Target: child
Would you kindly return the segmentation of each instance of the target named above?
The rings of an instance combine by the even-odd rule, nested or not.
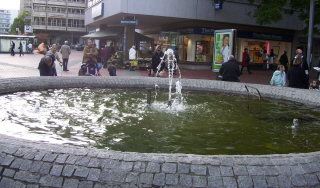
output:
[[[286,78],[285,67],[282,65],[278,65],[277,69],[274,73],[270,82],[271,85],[276,86],[280,86],[285,87],[286,85]]]
[[[116,66],[115,65],[117,64],[117,60],[115,59],[113,59],[110,66],[108,67],[109,75],[112,76],[117,76],[116,73]]]
[[[312,83],[309,88],[311,90],[315,90],[319,91],[319,90],[317,86],[317,80],[313,80]]]

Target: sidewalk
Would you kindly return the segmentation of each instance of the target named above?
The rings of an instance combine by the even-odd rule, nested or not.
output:
[[[40,60],[44,56],[40,54],[26,54],[20,57],[18,53],[14,56],[10,56],[10,54],[0,54],[0,78],[23,77],[28,77],[39,76],[39,72],[37,68]],[[71,54],[69,59],[69,63],[68,67],[69,71],[63,71],[56,61],[57,69],[58,76],[78,76],[78,72],[80,68],[82,60],[82,51],[71,50]],[[273,71],[269,71],[253,70],[253,74],[249,75],[246,69],[242,72],[245,74],[240,77],[241,83],[247,83],[262,84],[269,85],[271,77],[272,77]],[[181,69],[181,77],[187,79],[195,79],[216,80],[216,74],[210,70],[197,70]],[[117,76],[140,76],[147,77],[149,73],[145,70],[130,71],[127,69],[117,69]],[[102,76],[109,76],[108,70],[103,68],[99,71]],[[316,79],[316,71],[311,69],[310,74],[310,82],[312,79]]]

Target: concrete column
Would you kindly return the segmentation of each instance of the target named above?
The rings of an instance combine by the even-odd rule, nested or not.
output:
[[[128,61],[129,59],[129,51],[132,46],[132,45],[136,45],[135,42],[135,25],[128,25],[124,26],[124,38],[123,45],[124,49],[123,47],[125,58],[125,60]]]
[[[187,57],[187,61],[195,62],[196,48],[196,41],[200,41],[202,38],[202,36],[200,35],[191,34],[193,35],[188,35],[188,40]]]

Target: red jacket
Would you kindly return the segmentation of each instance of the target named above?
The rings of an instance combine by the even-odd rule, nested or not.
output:
[[[249,55],[248,51],[245,50],[243,53],[242,58],[242,65],[243,67],[247,67],[249,62],[246,61],[246,60]]]

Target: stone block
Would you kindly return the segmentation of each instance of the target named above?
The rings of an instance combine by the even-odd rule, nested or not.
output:
[[[173,163],[164,163],[162,166],[162,172],[165,173],[170,173],[172,174],[177,172],[177,164]]]

